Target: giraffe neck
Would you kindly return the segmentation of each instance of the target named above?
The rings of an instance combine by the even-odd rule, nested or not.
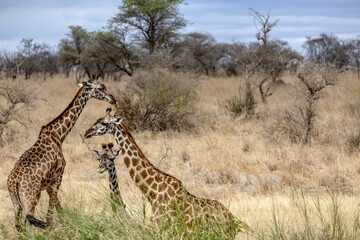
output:
[[[167,187],[165,181],[167,175],[155,168],[145,156],[140,149],[125,125],[121,122],[122,128],[117,127],[114,133],[115,138],[117,143],[122,150],[122,154],[124,157],[124,163],[128,170],[131,177],[135,183],[146,197],[151,204],[156,204],[158,197],[158,193],[165,190]]]
[[[65,110],[57,117],[52,121],[45,126],[47,130],[52,132],[55,137],[59,139],[61,144],[65,139],[66,137],[72,129],[80,115],[90,97],[89,93],[85,89],[84,87],[81,87],[77,93],[74,98]]]
[[[123,201],[121,199],[118,182],[117,177],[117,175],[115,165],[114,165],[108,170],[109,182],[109,186],[112,194],[112,198],[113,198],[119,201]]]

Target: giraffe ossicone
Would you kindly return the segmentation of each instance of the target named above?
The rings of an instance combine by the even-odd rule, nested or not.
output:
[[[8,177],[7,183],[9,194],[13,204],[15,212],[16,228],[22,230],[21,224],[24,220],[37,227],[44,228],[51,225],[54,207],[58,211],[61,206],[57,195],[61,184],[64,170],[66,163],[62,151],[62,144],[66,137],[72,129],[89,99],[94,98],[100,100],[109,102],[111,104],[116,104],[115,98],[110,93],[103,84],[93,79],[82,83],[83,86],[79,89],[75,96],[68,106],[61,114],[46,125],[41,128],[38,138],[34,145],[24,152],[15,165]],[[33,215],[41,194],[42,190],[46,190],[49,196],[49,206],[46,219],[46,222],[36,219]]]
[[[106,116],[97,120],[85,133],[85,137],[88,138],[95,136],[107,134],[112,134],[121,150],[121,154],[125,165],[132,179],[149,202],[152,208],[152,212],[155,218],[160,222],[174,219],[183,213],[186,226],[191,232],[196,223],[212,223],[215,225],[222,224],[226,227],[227,237],[234,238],[238,232],[252,233],[251,228],[246,224],[235,218],[231,212],[222,205],[219,201],[196,197],[187,191],[180,180],[162,171],[154,166],[145,156],[135,141],[128,129],[124,123],[122,118],[116,115],[111,115],[111,109],[106,109]]]

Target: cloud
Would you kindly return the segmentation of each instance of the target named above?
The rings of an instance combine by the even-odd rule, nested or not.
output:
[[[100,29],[103,26],[107,26],[107,20],[115,14],[116,8],[101,7],[99,8],[52,8],[40,9],[8,8],[0,14],[0,35],[2,40],[8,40],[8,41],[21,38],[49,39],[50,40],[63,38],[68,31],[68,26],[73,25],[80,25],[91,31]]]

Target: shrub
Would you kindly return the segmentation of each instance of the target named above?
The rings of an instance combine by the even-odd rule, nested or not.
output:
[[[169,70],[156,68],[151,70],[144,71],[140,70],[134,73],[129,84],[126,87],[124,91],[120,91],[119,95],[117,111],[127,122],[131,129],[159,131],[164,131],[169,129],[178,130],[185,130],[192,127],[191,121],[191,117],[194,111],[194,105],[197,99],[197,94],[195,90],[195,83],[192,77],[187,74],[179,73],[171,73]]]
[[[311,143],[312,138],[317,135],[316,122],[319,111],[318,105],[320,99],[324,98],[325,94],[325,89],[330,86],[334,86],[337,84],[340,74],[338,69],[331,65],[320,65],[316,63],[307,61],[299,68],[297,77],[299,80],[296,86],[296,92],[293,93],[291,99],[287,96],[284,100],[287,104],[282,108],[277,108],[266,124],[271,136],[276,132],[285,135],[289,138],[291,142],[298,143],[307,144]]]
[[[233,96],[226,99],[222,102],[218,103],[222,106],[231,114],[235,117],[239,117],[240,116],[244,113],[248,113],[248,117],[253,116],[254,112],[255,114],[256,102],[253,93],[250,91],[245,91],[242,89],[240,89],[239,94],[238,96]]]
[[[28,114],[34,107],[34,102],[41,99],[37,97],[37,93],[34,88],[28,84],[23,83],[19,81],[8,81],[4,83],[0,87],[0,97],[1,101],[0,108],[0,146],[2,146],[8,141],[10,143],[16,132],[16,128],[13,127],[12,123],[17,123],[21,125],[27,129],[27,126],[31,121]]]

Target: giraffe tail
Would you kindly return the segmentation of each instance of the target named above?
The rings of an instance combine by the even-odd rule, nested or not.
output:
[[[48,226],[45,222],[35,218],[35,217],[29,214],[27,215],[26,216],[26,221],[27,221],[32,225],[36,227],[44,229]]]

